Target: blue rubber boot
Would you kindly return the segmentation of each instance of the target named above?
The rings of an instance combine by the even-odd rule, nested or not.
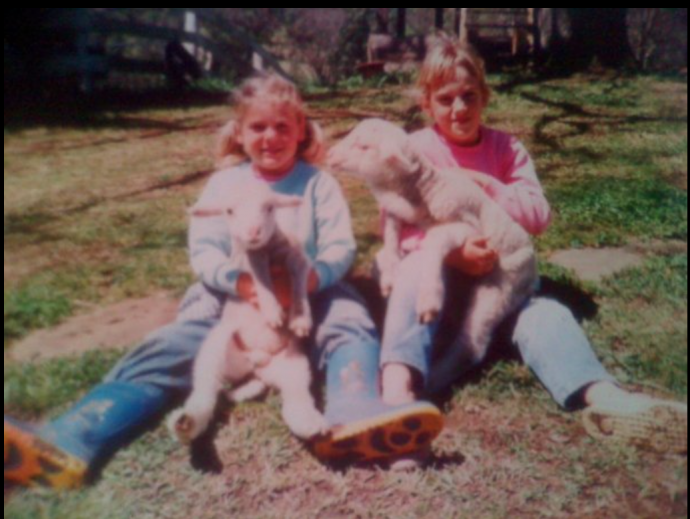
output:
[[[338,348],[329,357],[326,370],[327,383],[325,417],[332,427],[330,436],[319,440],[314,445],[315,453],[321,460],[332,463],[353,463],[389,460],[428,448],[441,432],[444,425],[443,417],[438,408],[426,401],[393,408],[383,403],[380,396],[380,381],[379,350],[377,346],[362,344]]]
[[[142,433],[155,417],[164,410],[169,400],[165,392],[154,386],[114,382],[99,385],[63,416],[41,428],[34,428],[8,417],[4,417],[4,434],[5,482],[21,486],[47,486],[60,489],[77,488],[84,483],[90,468],[102,461]]]

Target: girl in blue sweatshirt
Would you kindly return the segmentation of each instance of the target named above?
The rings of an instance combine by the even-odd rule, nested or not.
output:
[[[443,424],[439,410],[425,402],[398,407],[385,406],[380,399],[379,369],[380,347],[377,331],[359,295],[342,280],[352,265],[356,251],[349,209],[336,179],[316,166],[324,148],[322,134],[315,124],[307,120],[303,104],[294,84],[270,73],[249,79],[235,93],[235,117],[223,128],[218,154],[223,166],[210,180],[198,203],[211,206],[250,179],[261,179],[278,193],[303,197],[303,205],[294,209],[281,209],[277,217],[280,226],[298,236],[314,266],[309,280],[315,327],[308,344],[314,367],[326,376],[325,416],[332,429],[326,437],[314,440],[313,449],[321,460],[354,462],[391,459],[428,446],[440,432]],[[252,279],[241,270],[234,258],[227,227],[222,218],[191,219],[189,238],[191,265],[199,280],[187,293],[175,323],[151,335],[116,366],[105,379],[66,414],[38,429],[5,416],[4,425],[5,482],[21,485],[43,485],[64,489],[80,486],[93,468],[143,431],[190,392],[193,360],[207,335],[218,322],[224,300],[229,297],[255,301]],[[277,295],[286,306],[289,302],[289,281],[280,265],[273,272]]]

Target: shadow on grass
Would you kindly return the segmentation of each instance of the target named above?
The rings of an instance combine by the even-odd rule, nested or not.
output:
[[[549,100],[544,97],[529,93],[521,93],[520,96],[525,100],[551,108],[560,110],[561,114],[553,115],[545,115],[535,124],[534,133],[536,142],[556,151],[563,149],[562,143],[563,139],[579,137],[592,133],[596,127],[607,126],[616,126],[655,123],[678,124],[687,123],[687,116],[669,117],[627,116],[608,115],[591,111],[578,104],[570,102]],[[548,137],[546,128],[556,123],[560,123],[572,127],[572,131],[564,135],[560,135],[556,138]],[[568,119],[573,117],[584,118],[588,121],[573,121]],[[593,154],[592,159],[599,158]]]
[[[598,305],[592,296],[574,285],[542,276],[541,285],[537,297],[551,299],[559,302],[571,311],[578,322],[593,319],[598,313]],[[504,321],[496,331],[488,356],[483,364],[469,373],[464,379],[460,387],[476,384],[498,363],[503,361],[522,362],[521,357],[513,342],[513,335],[518,317],[516,313]],[[442,355],[445,350],[450,347],[458,333],[463,317],[467,312],[468,302],[466,296],[466,290],[448,290],[450,300],[448,307],[454,309],[452,315],[446,315],[440,324],[437,334],[436,355]],[[366,301],[379,330],[382,330],[386,312],[386,301],[380,294],[378,283],[370,277],[359,275],[347,279],[362,295]],[[433,399],[443,409],[452,399],[455,387],[450,388]],[[452,274],[447,286],[466,287],[468,280],[461,274]],[[422,379],[417,381],[418,389],[422,392]]]
[[[546,277],[541,277],[541,287],[536,297],[555,299],[571,311],[578,322],[593,319],[598,314],[598,305],[592,296],[574,285]],[[370,276],[361,273],[357,273],[348,277],[347,281],[358,290],[366,302],[371,315],[378,329],[382,331],[386,315],[386,301],[381,294],[378,282]],[[448,306],[457,310],[453,316],[463,316],[467,310],[467,301],[461,296],[467,292],[449,289],[449,295],[452,299]],[[445,316],[438,333],[438,337],[455,337],[461,318]],[[518,316],[512,316],[503,323],[497,333],[497,342],[509,342]],[[466,284],[466,279],[456,279],[449,282],[449,287],[458,282]],[[463,278],[459,273],[458,278]]]
[[[433,400],[440,408],[444,408],[453,400],[454,394],[458,389],[479,384],[492,369],[501,362],[518,363],[524,362],[512,338],[520,314],[516,313],[505,320],[496,331],[486,359],[483,363],[470,371],[459,381],[445,391],[434,396]],[[599,307],[593,297],[576,286],[571,284],[546,277],[541,277],[541,286],[535,297],[550,299],[557,301],[571,311],[578,323],[593,319],[598,313]],[[450,320],[446,318],[439,331],[439,346],[440,355],[449,347],[457,333],[459,324],[458,319]],[[580,405],[579,395],[574,395],[567,406],[577,409]],[[468,306],[458,301],[460,315],[464,315]]]
[[[36,241],[43,243],[60,240],[58,236],[42,232],[41,228],[48,224],[55,222],[58,218],[82,213],[105,203],[122,201],[141,196],[160,190],[164,190],[193,184],[206,178],[212,174],[213,170],[205,170],[190,173],[171,180],[161,181],[141,189],[117,193],[109,197],[95,197],[86,202],[70,207],[51,212],[42,211],[11,213],[6,215],[4,219],[4,232],[5,238],[14,235],[26,235],[30,234],[36,236]]]
[[[157,109],[176,109],[208,107],[226,104],[228,95],[224,93],[214,93],[190,90],[186,91],[156,90],[140,93],[121,91],[104,91],[91,96],[39,97],[17,93],[11,95],[6,90],[4,100],[4,123],[6,132],[20,131],[40,127],[46,127],[102,129],[144,129],[171,132],[188,128],[177,124],[142,118],[132,117],[135,112]]]

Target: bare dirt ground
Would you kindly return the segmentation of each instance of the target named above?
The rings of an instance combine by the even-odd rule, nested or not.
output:
[[[7,354],[8,358],[18,362],[37,361],[79,355],[91,350],[120,348],[133,345],[158,328],[174,321],[179,301],[171,294],[160,292],[146,298],[130,299],[105,307],[100,307],[73,317],[55,328],[36,331],[15,345]],[[551,262],[574,271],[579,278],[585,281],[598,282],[625,269],[638,266],[644,262],[646,252],[633,247],[622,248],[569,250],[556,252],[549,258]]]
[[[173,321],[177,312],[178,300],[168,293],[160,292],[146,298],[126,300],[107,307],[100,307],[72,318],[54,328],[36,331],[14,345],[6,355],[12,360],[21,362],[46,360],[54,358],[80,355],[88,351],[99,349],[113,349],[134,345],[151,332]]]

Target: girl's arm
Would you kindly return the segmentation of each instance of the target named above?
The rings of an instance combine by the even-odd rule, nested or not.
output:
[[[314,212],[317,240],[317,253],[314,267],[319,283],[319,290],[325,289],[338,283],[349,271],[354,261],[356,254],[356,242],[354,237],[350,210],[338,182],[331,175],[323,174],[317,180],[313,190],[314,201]]]
[[[465,170],[473,179],[495,201],[519,224],[530,234],[539,235],[546,231],[551,221],[551,210],[537,176],[533,162],[524,146],[516,139],[511,137],[508,149],[503,153],[504,157],[502,181],[495,177],[481,172]],[[498,259],[497,253],[488,247],[488,240],[483,237],[478,237],[468,241],[464,247],[453,252],[446,259],[446,265],[460,270],[470,275],[481,276],[489,273],[493,270]]]
[[[487,193],[496,202],[507,211],[509,215],[529,233],[536,236],[546,231],[551,221],[551,209],[537,176],[534,164],[525,147],[516,138],[511,138],[509,151],[506,150],[501,180],[481,173],[474,173],[473,178]]]

